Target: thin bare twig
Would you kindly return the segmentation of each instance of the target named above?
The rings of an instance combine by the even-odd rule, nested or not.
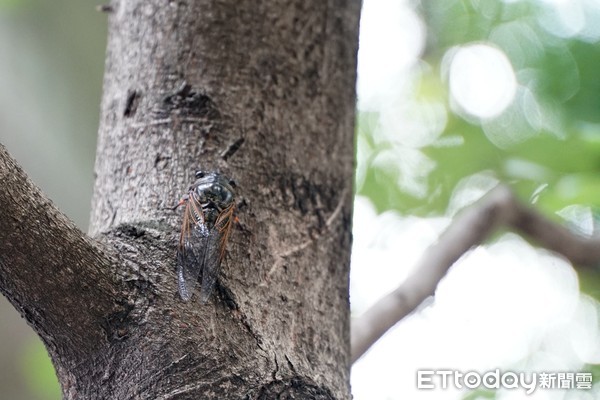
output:
[[[454,263],[471,248],[481,243],[501,226],[505,226],[526,235],[543,247],[561,254],[578,267],[600,265],[600,238],[586,238],[573,233],[564,227],[549,220],[531,208],[519,203],[507,187],[499,186],[483,198],[480,202],[461,213],[435,243],[428,248],[412,274],[395,290],[382,298],[362,315],[352,322],[351,341],[352,363],[362,356],[386,331],[410,313],[429,296],[433,295],[439,282]]]

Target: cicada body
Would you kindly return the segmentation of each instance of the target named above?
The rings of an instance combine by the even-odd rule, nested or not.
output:
[[[235,196],[233,188],[233,182],[219,173],[196,171],[196,180],[189,188],[188,192],[180,201],[179,205],[185,204],[185,208],[177,255],[179,294],[184,301],[190,301],[192,293],[200,277],[200,302],[204,304],[208,301],[216,283],[233,222],[235,206]]]

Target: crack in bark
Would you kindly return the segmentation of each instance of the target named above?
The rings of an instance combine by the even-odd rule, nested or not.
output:
[[[192,90],[192,86],[185,82],[174,93],[164,96],[160,102],[157,109],[153,111],[158,118],[165,118],[171,115],[176,115],[180,118],[202,118],[213,121],[221,119],[221,114],[211,97],[199,90]]]
[[[105,332],[107,339],[109,342],[125,340],[130,336],[130,328],[135,326],[135,323],[130,319],[130,315],[135,306],[129,303],[125,303],[123,304],[118,304],[119,310],[107,315],[101,325]]]
[[[128,89],[127,95],[124,109],[123,114],[124,117],[130,117],[134,116],[138,106],[140,99],[140,93],[133,89]]]
[[[246,138],[240,137],[234,142],[225,149],[221,154],[222,159],[226,161],[238,151],[244,142]]]

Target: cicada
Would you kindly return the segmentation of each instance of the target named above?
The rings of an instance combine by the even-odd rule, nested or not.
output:
[[[192,293],[200,277],[200,302],[204,304],[208,301],[216,283],[233,223],[235,206],[234,182],[219,173],[198,171],[195,174],[196,181],[189,187],[187,194],[183,196],[177,207],[181,205],[185,205],[183,220],[177,253],[178,281],[179,294],[184,301],[190,301]]]

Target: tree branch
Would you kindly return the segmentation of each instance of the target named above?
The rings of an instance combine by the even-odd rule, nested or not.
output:
[[[101,389],[104,398],[268,398],[272,382],[296,389],[312,392],[312,384],[335,398],[349,397],[349,327],[348,286],[351,198],[339,195],[351,191],[352,178],[356,56],[360,2],[291,0],[285,2],[193,1],[134,0],[113,3],[114,11],[109,14],[109,35],[95,170],[90,232],[115,247],[124,264],[118,271],[133,288],[123,294],[130,312],[115,315],[117,339],[97,365],[109,371]],[[192,182],[195,168],[220,172],[237,181],[236,195],[244,201],[235,214],[241,222],[233,228],[214,297],[205,305],[181,302],[177,294],[175,252],[182,214],[168,210]],[[76,386],[70,376],[60,380],[83,394],[100,397],[97,381],[85,370],[75,370]],[[280,267],[269,272],[288,246],[298,250],[284,256]]]
[[[395,290],[381,299],[363,314],[352,322],[352,363],[359,358],[390,328],[410,313],[424,300],[433,294],[439,282],[454,263],[471,248],[481,243],[500,227],[506,226],[526,235],[543,247],[563,255],[575,265],[582,266],[594,266],[600,264],[600,238],[584,238],[573,233],[564,227],[550,221],[534,210],[520,203],[507,187],[499,186],[482,199],[479,203],[462,212],[439,238],[437,242],[428,248],[412,274]]]
[[[1,269],[5,292],[37,328],[50,350],[65,399],[196,398],[267,398],[278,397],[342,399],[349,398],[349,321],[348,280],[351,231],[351,188],[352,182],[356,60],[360,2],[291,0],[282,2],[131,0],[111,3],[106,65],[95,168],[95,182],[89,233],[119,257],[114,264],[43,197],[11,160],[6,162],[2,176],[7,190],[0,201],[3,206]],[[215,294],[206,305],[181,301],[177,293],[175,254],[182,213],[169,210],[193,181],[194,169],[216,170],[237,181],[236,195],[242,200],[221,267]],[[285,255],[281,267],[268,274],[283,249],[298,249]],[[90,331],[87,343],[80,334]],[[70,347],[83,348],[76,355]]]
[[[0,290],[41,337],[52,354],[58,345],[56,339],[64,334],[73,340],[60,342],[60,346],[69,347],[65,351],[72,354],[76,353],[84,357],[106,338],[99,324],[112,307],[116,284],[109,276],[112,269],[110,259],[98,245],[90,240],[42,194],[10,156],[4,146],[0,145],[0,264]]]

